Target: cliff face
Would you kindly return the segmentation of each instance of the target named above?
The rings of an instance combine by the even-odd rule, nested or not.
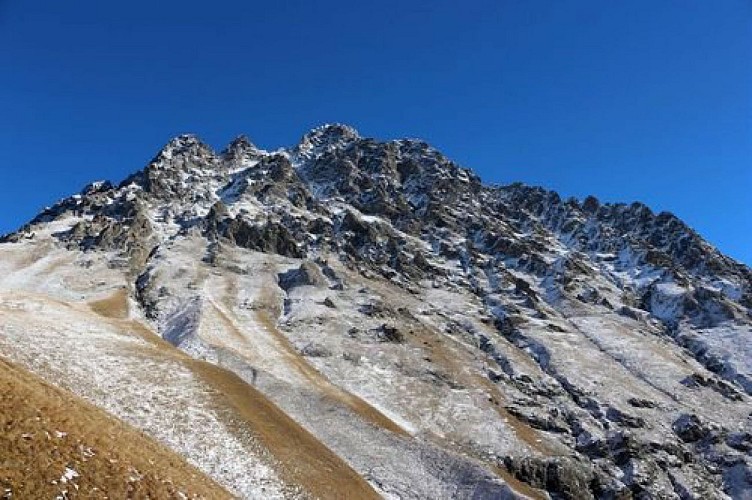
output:
[[[562,200],[555,192],[523,185],[489,186],[420,140],[375,141],[344,125],[326,125],[310,132],[291,148],[268,153],[241,136],[219,154],[189,134],[171,140],[147,167],[117,185],[99,181],[48,209],[2,243],[3,290],[27,290],[71,302],[99,300],[122,288],[130,301],[129,317],[142,320],[175,348],[234,373],[257,390],[384,496],[424,498],[555,494],[567,498],[627,496],[745,498],[751,487],[749,398],[752,393],[752,270],[723,255],[671,213],[654,214],[645,204],[601,204],[596,198]],[[230,477],[214,476],[222,485],[242,494]]]

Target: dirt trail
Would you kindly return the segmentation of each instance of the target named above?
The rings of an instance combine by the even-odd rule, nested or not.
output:
[[[13,498],[53,498],[67,490],[68,494],[89,498],[179,498],[179,492],[195,497],[218,499],[232,498],[228,493],[180,457],[141,433],[69,392],[50,385],[40,378],[0,357],[0,440],[0,494],[12,493]],[[67,467],[77,475],[61,481]]]

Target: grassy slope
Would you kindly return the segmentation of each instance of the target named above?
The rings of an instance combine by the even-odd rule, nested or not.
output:
[[[91,309],[102,317],[114,322],[124,322],[127,330],[138,333],[166,354],[181,359],[208,385],[217,390],[219,401],[223,407],[232,409],[233,414],[242,422],[279,462],[282,476],[291,482],[300,485],[309,493],[319,498],[353,498],[366,499],[379,497],[370,485],[340,458],[253,387],[249,385],[233,373],[208,363],[192,359],[137,322],[127,320],[128,310],[126,294],[122,291],[109,297],[90,304]]]
[[[66,491],[68,495],[89,498],[180,498],[179,492],[191,498],[230,498],[229,494],[177,455],[164,448],[143,434],[70,393],[47,383],[37,376],[5,360],[0,358],[0,483],[0,496],[11,494],[13,498],[52,498]],[[60,480],[68,467],[79,475],[67,481]]]

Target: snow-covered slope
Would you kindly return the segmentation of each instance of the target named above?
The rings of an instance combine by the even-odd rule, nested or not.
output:
[[[344,125],[326,125],[309,132],[294,147],[268,153],[241,136],[218,154],[193,135],[176,137],[144,168],[118,185],[100,181],[51,207],[0,244],[0,288],[9,319],[0,328],[0,343],[9,357],[151,434],[241,496],[307,495],[324,497],[378,495],[394,498],[614,497],[747,498],[751,496],[752,270],[723,255],[670,213],[655,214],[645,205],[600,204],[595,198],[562,200],[556,193],[523,185],[489,186],[420,140],[376,141]],[[256,406],[238,410],[238,390]],[[306,439],[292,442],[280,438],[291,429]],[[197,425],[209,434],[191,432]]]

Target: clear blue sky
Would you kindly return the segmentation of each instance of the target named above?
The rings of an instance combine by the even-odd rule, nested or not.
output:
[[[324,122],[346,122],[368,135],[386,139],[407,136],[424,138],[460,163],[476,170],[486,182],[538,184],[578,198],[591,193],[606,201],[643,201],[655,209],[673,211],[726,253],[749,264],[752,258],[752,4],[749,0],[493,1],[217,1],[0,1],[0,233],[17,227],[44,206],[100,177],[118,181],[147,162],[172,135],[194,131],[218,149],[239,133],[247,133],[258,145],[271,148],[294,143],[308,128]]]

